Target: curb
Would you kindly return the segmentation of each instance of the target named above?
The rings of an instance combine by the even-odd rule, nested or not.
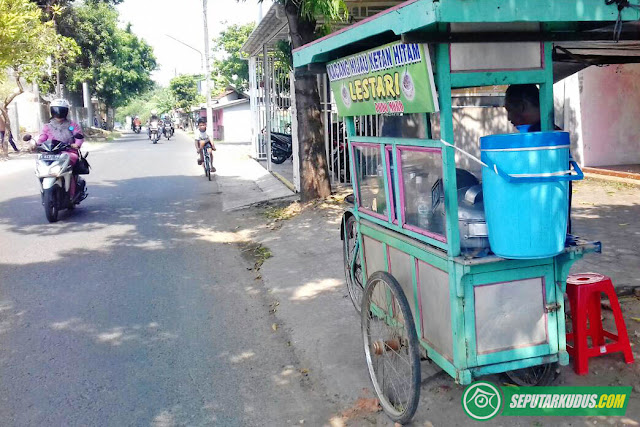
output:
[[[622,183],[635,186],[640,187],[640,180],[620,177],[610,175],[606,175],[598,173],[591,173],[585,172],[584,175],[587,178],[600,181],[611,182]]]
[[[293,192],[296,193],[295,187],[294,186],[290,181],[280,174],[278,172],[272,171],[271,173],[280,181]]]
[[[633,180],[640,181],[640,174],[631,172],[618,171],[598,168],[590,167],[583,167],[583,171],[593,174],[616,177],[621,178]]]

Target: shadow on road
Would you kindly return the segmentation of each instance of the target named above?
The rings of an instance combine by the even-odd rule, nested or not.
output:
[[[303,403],[303,394],[291,392],[302,381],[291,355],[285,357],[275,351],[285,347],[282,336],[273,333],[260,285],[232,245],[251,238],[252,230],[236,233],[232,222],[222,217],[217,183],[187,176],[162,176],[89,184],[90,197],[74,211],[62,213],[59,223],[47,224],[38,196],[20,197],[0,202],[0,227],[5,247],[17,249],[4,255],[0,264],[0,395],[10,397],[0,401],[0,416],[13,425],[110,424],[114,425],[149,424],[168,420],[178,425],[243,425],[259,419],[303,418],[312,403]],[[286,409],[257,394],[268,394],[280,402],[291,399]]]

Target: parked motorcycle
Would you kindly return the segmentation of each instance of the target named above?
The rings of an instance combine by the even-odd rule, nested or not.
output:
[[[290,134],[286,134],[277,132],[271,132],[271,160],[273,163],[280,164],[284,163],[286,160],[292,156],[292,137]]]
[[[159,125],[158,121],[155,121],[155,120],[150,122],[149,127],[149,137],[152,141],[154,145],[155,144],[159,141],[161,137],[159,129]]]
[[[77,175],[89,173],[89,166],[86,160],[88,153],[84,156],[78,150],[79,156],[75,168],[71,166],[69,153],[64,152],[70,148],[70,143],[51,140],[43,143],[37,147],[38,155],[36,162],[35,175],[39,179],[41,190],[41,198],[47,220],[51,222],[57,222],[59,210],[72,209],[88,196],[85,181]],[[75,180],[75,196],[71,197],[71,186]],[[31,135],[26,135],[23,139],[28,142],[32,139]],[[83,139],[84,135],[76,134],[75,139]]]

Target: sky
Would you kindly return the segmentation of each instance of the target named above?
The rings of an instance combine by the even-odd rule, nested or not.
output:
[[[169,38],[166,34],[178,39],[204,53],[204,34],[202,8],[202,0],[125,0],[118,7],[121,23],[131,22],[133,32],[153,47],[160,68],[152,74],[153,79],[165,87],[175,75],[201,73],[201,57],[199,53]],[[217,36],[228,25],[255,22],[259,19],[260,7],[257,0],[238,1],[234,0],[208,0],[208,23],[211,49],[213,45],[211,39]],[[262,6],[263,14],[267,11],[271,4],[270,0],[265,0]]]

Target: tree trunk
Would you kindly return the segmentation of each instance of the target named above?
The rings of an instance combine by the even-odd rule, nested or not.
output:
[[[3,104],[0,104],[0,113],[4,120],[6,128],[5,135],[4,139],[2,141],[0,151],[1,149],[1,156],[4,160],[8,158],[8,149],[9,141],[11,137],[11,125],[8,112],[8,106],[16,97],[24,92],[24,88],[20,80],[20,75],[14,68],[14,74],[15,82],[18,88],[18,90],[9,95],[3,102]]]
[[[301,194],[301,200],[306,201],[330,196],[331,188],[323,134],[322,113],[316,76],[296,71],[294,84],[296,101],[296,112],[298,124],[298,138],[300,146],[299,154]],[[285,7],[289,28],[289,32],[293,49],[297,48],[314,40],[315,36],[315,21],[308,21],[301,16],[299,8],[293,1],[287,1]]]

